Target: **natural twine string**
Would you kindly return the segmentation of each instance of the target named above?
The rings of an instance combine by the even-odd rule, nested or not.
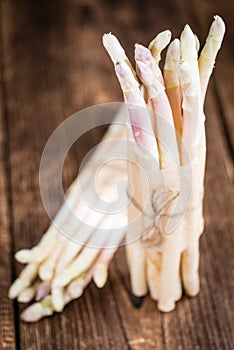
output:
[[[133,204],[144,216],[153,220],[153,223],[148,226],[141,234],[140,239],[142,243],[149,243],[151,242],[153,246],[157,246],[160,242],[163,234],[160,229],[160,219],[165,218],[173,218],[184,215],[184,212],[179,212],[168,215],[162,212],[168,207],[168,205],[172,202],[179,196],[179,190],[173,189],[162,190],[155,198],[156,190],[153,191],[151,197],[151,205],[154,213],[155,214],[151,215],[145,212],[136,200],[127,193],[128,198],[132,201]],[[157,204],[158,200],[164,196],[169,193],[173,193],[175,195],[165,201],[161,208],[157,208]],[[188,208],[185,212],[191,212],[198,208],[194,207],[192,208]]]

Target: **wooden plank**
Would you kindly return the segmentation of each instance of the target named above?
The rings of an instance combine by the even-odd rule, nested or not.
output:
[[[9,157],[8,148],[8,141],[5,105],[6,104],[3,77],[3,65],[2,58],[3,54],[2,45],[2,38],[0,38],[0,68],[0,143],[0,350],[11,350],[16,349],[16,330],[15,326],[14,303],[8,299],[8,289],[13,277],[12,274],[12,242],[12,234],[10,222],[10,209],[9,205],[10,201],[10,197],[8,191],[10,188],[8,168]],[[0,20],[2,20],[2,14],[0,9]]]
[[[82,23],[76,20],[73,14],[75,4],[66,6],[66,2],[43,2],[37,3],[26,1],[18,9],[13,0],[3,4],[4,21],[5,59],[5,73],[7,94],[10,98],[7,106],[8,110],[10,131],[10,147],[14,218],[15,250],[35,244],[46,228],[49,222],[42,205],[38,185],[38,170],[41,154],[48,137],[58,124],[73,112],[94,101],[90,100],[84,82],[82,72],[85,61],[80,52],[84,43],[79,39],[83,34]],[[112,299],[111,290],[109,286],[101,293],[92,285],[82,299],[68,306],[62,315],[55,315],[52,320],[48,318],[36,324],[31,325],[20,322],[20,345],[22,349],[99,349],[127,349],[126,341],[116,306]],[[64,177],[66,185],[75,177],[79,163],[91,146],[97,143],[104,131],[98,130],[84,138],[67,160],[64,171]],[[17,274],[22,267],[16,263]],[[21,304],[20,310],[24,309]]]
[[[6,131],[3,124],[3,112],[1,108],[0,115],[0,192],[1,196],[0,201],[0,218],[1,216],[0,225],[0,289],[1,293],[0,298],[0,349],[15,349],[15,336],[14,313],[14,307],[13,302],[8,299],[8,289],[12,279],[12,258],[10,228],[9,215],[8,196],[7,192],[8,188],[7,185],[5,152],[6,142],[5,144]],[[2,107],[2,99],[0,96],[0,104]]]
[[[115,79],[112,66],[101,44],[100,36],[103,32],[112,31],[118,35],[132,57],[133,45],[136,41],[146,44],[159,30],[168,28],[173,29],[177,35],[189,18],[184,9],[183,5],[176,2],[152,1],[147,6],[138,2],[115,2],[113,12],[113,3],[99,3],[91,1],[78,4],[74,1],[46,2],[34,2],[24,1],[19,9],[12,0],[4,3],[6,85],[8,94],[11,98],[8,108],[10,127],[10,142],[16,250],[23,247],[29,247],[37,241],[47,226],[48,222],[40,200],[37,175],[41,152],[49,135],[59,123],[71,113],[83,107],[96,103],[118,100],[121,96],[119,87]],[[61,315],[57,315],[33,325],[20,324],[21,348],[58,349],[143,349],[229,349],[233,346],[231,336],[231,326],[234,322],[232,314],[232,301],[233,279],[231,267],[233,263],[233,243],[231,235],[233,224],[232,212],[234,207],[232,185],[227,170],[228,151],[219,115],[218,107],[212,93],[207,100],[207,116],[212,115],[207,122],[209,156],[207,166],[205,207],[206,231],[201,242],[201,275],[202,289],[199,297],[191,299],[185,298],[179,303],[175,312],[165,315],[158,312],[155,303],[147,296],[140,307],[141,301],[131,296],[124,251],[120,250],[111,268],[109,282],[101,292],[91,285],[80,300],[70,304]],[[85,139],[68,159],[64,171],[64,178],[67,185],[75,175],[78,164],[85,153],[102,135],[100,131]]]

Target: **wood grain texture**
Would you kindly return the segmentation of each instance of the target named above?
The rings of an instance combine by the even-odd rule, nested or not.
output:
[[[3,78],[3,61],[2,38],[0,35],[0,350],[12,350],[16,348],[17,329],[15,327],[15,315],[13,302],[8,299],[8,289],[10,284],[13,280],[13,238],[12,228],[10,221],[11,216],[10,211],[11,207],[10,202],[11,187],[7,177],[9,164],[8,159],[9,152],[8,143],[8,135],[7,116],[5,94],[4,92],[5,88]],[[2,19],[1,12],[0,12],[0,23]]]
[[[0,238],[0,246],[7,244],[1,259],[1,274],[4,278],[5,295],[10,282],[9,275],[11,256],[9,232],[9,189],[12,202],[12,230],[15,251],[35,244],[47,228],[49,221],[43,208],[38,185],[38,171],[41,154],[49,136],[56,126],[77,110],[97,103],[121,100],[122,96],[109,59],[101,43],[101,34],[111,31],[117,35],[131,58],[133,57],[133,46],[136,41],[146,45],[160,31],[169,27],[177,37],[186,22],[191,23],[199,36],[204,39],[211,19],[210,8],[206,7],[201,14],[200,3],[195,1],[191,9],[185,1],[103,1],[86,0],[32,1],[24,0],[19,4],[14,0],[2,1],[2,60],[5,101],[8,129],[1,133],[4,143],[0,150],[0,165],[11,181],[11,188],[7,188],[6,177],[1,177],[1,202],[0,209],[5,221]],[[0,335],[10,343],[4,343],[6,349],[14,349],[15,345],[22,350],[79,349],[95,350],[100,349],[143,349],[172,350],[182,349],[191,350],[224,349],[231,350],[233,346],[234,302],[233,298],[234,280],[233,271],[234,263],[232,230],[234,226],[233,213],[234,206],[233,179],[233,165],[231,156],[232,132],[233,123],[231,98],[232,77],[228,69],[232,62],[230,54],[221,53],[217,65],[217,73],[211,85],[206,104],[208,151],[206,182],[205,210],[206,230],[201,239],[201,292],[198,297],[190,299],[185,297],[178,303],[176,311],[164,315],[158,311],[154,302],[148,297],[144,299],[134,298],[130,292],[124,249],[120,249],[110,269],[110,278],[104,289],[98,290],[92,283],[81,298],[67,306],[62,314],[57,314],[38,323],[29,325],[19,322],[16,308],[16,330],[19,326],[19,336],[15,342],[14,320],[12,305],[6,298],[0,311]],[[83,136],[72,149],[66,160],[63,175],[66,188],[76,175],[78,166],[86,152],[100,140],[104,129],[97,129]],[[4,157],[1,149],[5,147],[5,136],[9,141],[9,152]],[[22,267],[15,263],[16,276]],[[60,205],[54,198],[54,211]],[[224,87],[222,74],[224,74],[226,84]],[[217,11],[220,5],[215,4]]]

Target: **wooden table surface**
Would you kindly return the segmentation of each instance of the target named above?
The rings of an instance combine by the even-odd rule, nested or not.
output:
[[[44,350],[57,349],[104,349],[163,349],[172,350],[217,349],[234,349],[234,258],[233,241],[234,215],[233,167],[234,129],[233,58],[234,54],[233,7],[231,0],[225,1],[206,0],[196,1],[176,0],[132,1],[84,0],[30,1],[2,0],[0,7],[0,24],[1,28],[0,45],[0,281],[0,349]],[[171,29],[177,37],[185,24],[189,22],[203,44],[212,16],[217,13],[222,15],[226,22],[228,30],[209,89],[206,101],[208,155],[205,185],[206,189],[204,208],[206,228],[201,240],[201,291],[198,297],[190,299],[185,297],[178,303],[175,312],[162,315],[148,296],[141,300],[133,298],[129,291],[129,279],[123,249],[118,252],[110,269],[110,278],[102,291],[91,284],[80,299],[69,304],[61,314],[56,314],[35,324],[27,324],[19,321],[19,314],[23,306],[9,300],[7,294],[9,286],[23,267],[14,261],[14,253],[20,249],[36,244],[49,225],[49,220],[41,202],[38,181],[38,170],[42,151],[49,136],[58,125],[74,112],[94,104],[122,100],[121,92],[114,74],[112,65],[101,43],[101,34],[111,31],[118,35],[129,56],[133,58],[133,46],[136,41],[146,45],[160,30]],[[66,188],[75,177],[79,164],[86,152],[100,140],[103,130],[98,129],[82,139],[78,146],[71,150],[66,160],[63,174]]]

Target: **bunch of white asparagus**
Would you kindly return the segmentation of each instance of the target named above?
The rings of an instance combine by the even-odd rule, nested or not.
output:
[[[173,40],[168,47],[163,72],[159,68],[161,50],[170,43],[170,31],[161,32],[150,44],[148,48],[139,44],[135,44],[135,53],[136,73],[117,39],[113,34],[106,34],[103,39],[104,45],[114,64],[116,74],[122,89],[128,112],[128,118],[132,128],[128,131],[135,143],[135,147],[129,147],[131,162],[128,163],[128,178],[134,190],[131,203],[128,209],[128,228],[126,249],[133,293],[138,296],[143,296],[150,292],[151,297],[158,302],[158,309],[164,312],[170,312],[175,308],[175,304],[182,296],[182,285],[187,295],[194,296],[199,293],[199,239],[204,227],[202,205],[206,150],[205,132],[203,107],[205,94],[216,56],[224,36],[225,26],[220,16],[215,16],[204,47],[198,59],[199,41],[187,24],[182,32],[180,39]]]
[[[220,16],[215,16],[205,44],[198,60],[199,41],[187,24],[179,38],[171,42],[168,48],[163,74],[159,67],[162,50],[169,44],[172,34],[168,31],[161,32],[150,44],[148,48],[136,43],[135,50],[136,74],[116,36],[106,33],[103,37],[103,43],[114,63],[116,73],[122,88],[132,127],[131,132],[122,124],[112,124],[104,137],[103,141],[126,139],[128,134],[136,145],[134,157],[139,161],[144,160],[144,154],[150,153],[151,165],[155,172],[173,169],[172,163],[180,169],[197,162],[195,177],[199,178],[195,185],[202,187],[205,162],[205,137],[203,107],[207,87],[214,65],[215,59],[225,33],[225,26]],[[84,289],[92,279],[99,288],[103,287],[107,279],[109,264],[117,248],[124,238],[127,221],[127,212],[123,211],[114,216],[94,211],[83,199],[79,191],[79,181],[83,182],[83,189],[90,192],[89,183],[93,175],[92,168],[92,159],[97,163],[103,164],[108,154],[104,154],[100,145],[93,156],[91,160],[71,186],[66,199],[51,225],[38,244],[31,249],[24,249],[16,253],[16,258],[19,262],[27,264],[10,288],[8,296],[26,304],[35,298],[36,302],[24,310],[21,316],[24,321],[33,322],[45,316],[52,315],[54,311],[61,312],[66,304],[82,295]],[[187,228],[196,227],[188,232],[183,232],[183,244],[178,243],[178,235],[172,234],[162,240],[166,226],[161,219],[159,225],[149,230],[153,238],[144,242],[144,235],[134,240],[128,231],[127,255],[129,266],[133,293],[139,296],[145,295],[149,289],[152,298],[159,301],[158,308],[163,311],[171,311],[182,294],[182,283],[187,294],[192,296],[197,294],[199,290],[198,266],[199,260],[199,239],[203,226],[201,206],[195,216],[186,213]],[[144,191],[138,170],[117,159],[116,162],[107,164],[99,180],[99,189],[111,204],[116,183],[128,177],[136,186],[139,192],[130,205],[128,211],[129,221],[134,221],[139,205],[142,210],[144,199],[140,193]],[[140,232],[145,234],[145,221],[144,214],[141,218]],[[121,227],[115,235],[108,232],[109,227]],[[160,239],[153,243],[155,233],[150,231],[161,231]],[[66,227],[69,231],[70,239],[60,233]],[[93,208],[99,200],[98,196],[93,195]],[[170,127],[170,139],[165,129],[165,124]],[[167,214],[160,215],[171,217],[172,207]],[[121,112],[116,117],[116,121],[121,121]],[[73,216],[79,217],[80,222],[79,226]],[[98,237],[99,247],[93,248]],[[196,193],[202,193],[202,189],[197,187]],[[100,236],[100,231],[103,227],[105,233]],[[142,83],[140,87],[137,75]],[[194,239],[185,237],[192,237],[195,229]],[[115,148],[120,147],[117,141]],[[198,225],[193,221],[198,220]]]

